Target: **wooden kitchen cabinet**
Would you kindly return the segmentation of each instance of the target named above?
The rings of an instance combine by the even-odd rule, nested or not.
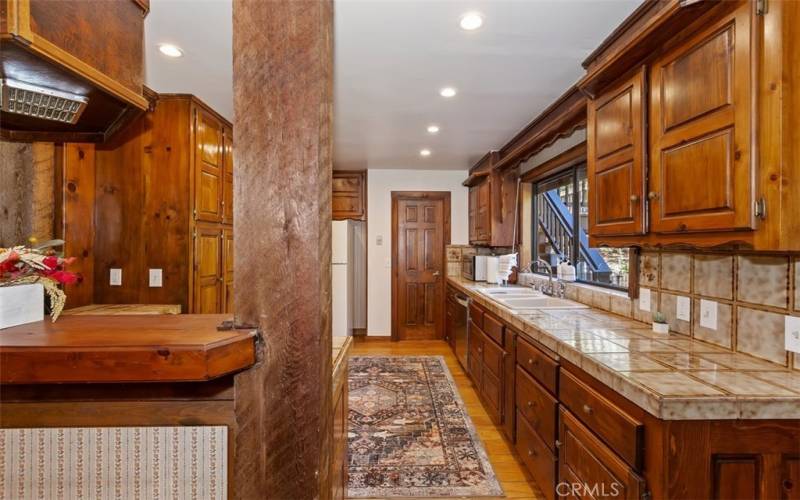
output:
[[[497,160],[497,152],[489,152],[470,169],[470,176],[462,183],[469,188],[469,208],[468,212],[469,240],[472,245],[499,247],[513,246],[514,232],[517,211],[517,169],[493,169],[494,164]]]
[[[332,216],[333,220],[343,220],[347,219],[362,220],[366,220],[366,171],[348,171],[334,170],[332,182]]]
[[[649,200],[651,213],[651,231],[662,233],[713,231],[755,228],[752,215],[754,166],[751,156],[752,117],[752,67],[755,63],[751,55],[751,4],[742,2],[738,8],[652,62],[650,77],[650,160]]]
[[[588,103],[587,116],[587,174],[589,185],[589,233],[596,236],[641,234],[645,232],[644,188],[645,172],[645,148],[644,125],[646,120],[644,98],[646,72],[641,68],[631,76],[607,90]]]
[[[210,313],[232,312],[233,303],[233,158],[232,127],[230,123],[194,96],[177,94],[158,95],[153,93],[151,110],[135,121],[114,139],[96,149],[96,171],[95,303],[132,303],[181,304],[183,312]],[[123,286],[108,286],[108,274],[111,267],[123,269]],[[149,287],[148,269],[162,269],[162,287]]]

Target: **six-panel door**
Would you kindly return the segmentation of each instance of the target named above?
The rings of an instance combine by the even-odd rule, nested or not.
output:
[[[634,235],[646,233],[643,198],[645,177],[645,148],[644,125],[646,117],[643,96],[645,89],[645,72],[642,67],[633,75],[604,92],[587,105],[587,169],[590,202],[589,213],[589,231],[592,236]]]
[[[664,233],[749,229],[755,227],[752,215],[754,167],[751,158],[751,90],[750,5],[745,3],[737,10],[657,60],[652,64],[650,102],[652,117],[651,123],[650,194],[651,226],[653,231]]]

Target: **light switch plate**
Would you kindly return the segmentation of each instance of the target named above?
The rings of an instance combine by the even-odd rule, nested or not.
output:
[[[701,299],[700,304],[700,326],[712,330],[717,330],[717,314],[718,304],[713,301]]]
[[[640,287],[639,294],[639,309],[643,311],[651,311],[651,293],[650,289],[646,288]]]
[[[382,235],[377,235],[376,238],[376,246],[382,246],[383,242],[383,238]]]
[[[122,268],[111,268],[110,271],[109,282],[110,286],[122,286]]]
[[[149,287],[163,287],[163,274],[162,269],[158,268],[150,268],[149,271]]]
[[[676,312],[676,316],[678,320],[689,322],[691,321],[691,301],[689,297],[682,296],[678,296],[677,299]]]
[[[785,350],[793,352],[800,353],[800,317],[789,316],[785,316]]]

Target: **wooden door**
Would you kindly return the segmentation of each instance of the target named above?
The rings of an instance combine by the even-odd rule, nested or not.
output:
[[[196,108],[195,117],[195,192],[194,201],[195,205],[194,218],[203,221],[218,222],[222,221],[222,194],[224,187],[223,170],[223,127],[220,121],[215,117],[201,108]]]
[[[652,231],[665,233],[743,229],[755,228],[752,214],[754,165],[751,160],[751,89],[751,71],[750,2],[744,2],[734,12],[654,62],[651,74],[652,87],[650,98],[652,114],[651,129],[651,153],[650,202]]]
[[[418,192],[412,193],[393,193],[393,237],[393,338],[397,340],[412,339],[440,339],[444,337],[444,282],[445,270],[444,245],[450,241],[450,193]]]
[[[644,183],[645,154],[646,148],[644,130],[645,108],[642,104],[642,98],[645,88],[645,72],[643,68],[631,77],[605,91],[593,100],[589,101],[587,108],[587,174],[589,185],[589,234],[594,236],[645,234]]]
[[[222,285],[222,312],[229,313],[233,313],[233,304],[234,296],[233,292],[234,250],[234,242],[233,229],[225,227],[222,231],[222,274],[223,278]]]
[[[233,161],[233,136],[231,128],[225,127],[223,130],[223,180],[222,205],[222,219],[225,224],[233,224],[233,170],[234,166]]]
[[[560,498],[607,498],[631,500],[639,500],[645,488],[644,480],[575,417],[569,411],[562,408],[560,412],[559,431],[559,455],[558,459],[559,481],[556,491]]]
[[[343,220],[347,219],[364,220],[366,211],[365,207],[366,201],[366,175],[365,171],[334,171],[332,182],[332,216],[333,220]]]
[[[197,225],[195,238],[193,293],[194,300],[193,313],[200,314],[219,313],[221,308],[222,288],[222,246],[223,237],[222,230],[213,226]]]

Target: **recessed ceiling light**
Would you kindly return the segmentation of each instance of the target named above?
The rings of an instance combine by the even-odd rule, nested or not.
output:
[[[446,98],[450,98],[455,96],[457,92],[455,88],[451,87],[445,87],[440,90],[440,94],[441,96]]]
[[[420,156],[427,157],[431,155],[431,151],[428,149],[423,149],[421,150],[420,151]]]
[[[460,25],[462,29],[469,31],[475,30],[481,27],[483,23],[483,19],[481,15],[477,12],[468,12],[461,16]]]
[[[183,52],[178,46],[171,44],[165,43],[163,44],[159,44],[158,48],[161,53],[166,56],[173,58],[183,57]]]
[[[427,127],[427,131],[431,134],[435,134],[439,132],[440,129],[438,125],[432,124]]]

